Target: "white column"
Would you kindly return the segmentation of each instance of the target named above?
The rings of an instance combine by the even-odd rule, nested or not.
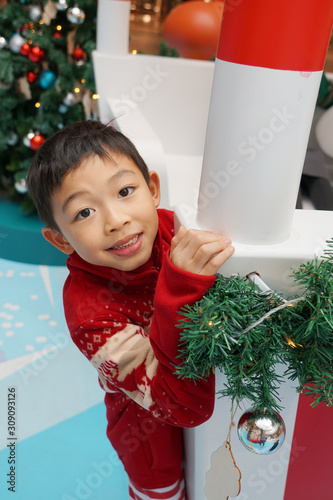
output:
[[[253,245],[278,243],[284,241],[290,236],[299,184],[303,166],[311,124],[332,26],[333,4],[331,0],[318,1],[314,0],[245,0],[238,2],[227,0],[225,5],[214,75],[198,203],[197,225],[229,234],[234,241]]]
[[[131,2],[128,0],[98,0],[97,19],[97,51],[103,54],[109,55],[124,56],[128,54],[129,40],[129,28],[130,8]]]

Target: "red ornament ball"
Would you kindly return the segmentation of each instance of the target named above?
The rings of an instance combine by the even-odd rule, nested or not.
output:
[[[73,51],[72,55],[75,60],[80,60],[84,58],[85,57],[85,53],[82,48],[75,48]]]
[[[62,37],[62,34],[58,31],[56,31],[53,33],[53,37],[59,39],[63,38]]]
[[[22,32],[29,29],[32,29],[32,25],[31,27],[30,23],[26,23],[20,28],[20,32]]]
[[[200,0],[189,0],[177,6],[170,11],[165,20],[163,28],[163,37],[171,48],[176,48],[181,57],[204,60],[211,60],[216,54],[221,25],[224,1],[215,1],[207,2]]]
[[[37,79],[37,74],[32,71],[30,71],[28,72],[26,77],[29,83],[34,83]]]
[[[32,48],[28,55],[29,59],[33,62],[39,62],[43,60],[44,56],[44,50],[39,47],[40,46],[36,46]]]
[[[26,56],[30,53],[31,49],[31,47],[28,43],[24,43],[21,47],[20,52],[22,55]]]
[[[33,135],[35,136],[31,138],[30,143],[30,148],[35,151],[45,142],[45,138],[40,134]]]

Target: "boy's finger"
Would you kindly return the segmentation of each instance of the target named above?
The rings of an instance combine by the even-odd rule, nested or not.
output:
[[[202,269],[203,270],[199,273],[201,274],[206,275],[212,275],[217,273],[219,269],[233,254],[235,250],[235,248],[231,245],[227,247],[222,251],[214,255],[206,264]]]

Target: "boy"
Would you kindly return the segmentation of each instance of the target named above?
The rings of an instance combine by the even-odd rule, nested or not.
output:
[[[108,424],[107,435],[123,463],[129,478],[129,498],[138,500],[155,499],[185,500],[182,461],[182,427],[193,427],[206,421],[212,414],[215,396],[215,382],[213,373],[208,379],[195,384],[189,380],[180,380],[174,373],[180,331],[176,326],[180,319],[178,312],[184,304],[193,304],[214,284],[216,271],[234,252],[229,239],[209,231],[187,230],[183,227],[173,236],[173,212],[157,209],[160,199],[159,180],[155,171],[150,171],[132,143],[118,131],[97,121],[86,121],[72,124],[55,134],[38,149],[29,172],[27,182],[29,193],[45,226],[42,231],[46,240],[69,256],[67,263],[69,272],[63,292],[65,315],[73,342],[97,369],[100,385],[104,390]]]

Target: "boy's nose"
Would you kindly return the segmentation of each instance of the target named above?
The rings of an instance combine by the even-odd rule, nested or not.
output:
[[[113,207],[108,207],[105,211],[105,215],[104,224],[105,232],[108,233],[121,229],[124,225],[130,221],[130,216],[125,212],[118,210]]]

